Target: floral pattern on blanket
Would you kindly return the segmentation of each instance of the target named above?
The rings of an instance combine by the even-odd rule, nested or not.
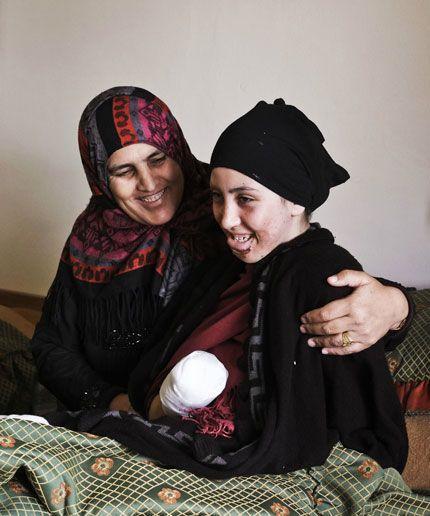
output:
[[[0,435],[5,446],[0,446],[0,514],[40,515],[131,514],[208,514],[245,516],[258,514],[291,516],[303,514],[320,514],[337,516],[343,514],[430,514],[430,498],[412,493],[395,470],[382,468],[369,457],[337,444],[323,466],[293,472],[286,475],[263,475],[233,478],[226,480],[209,480],[181,470],[164,468],[150,459],[129,452],[115,441],[21,420],[7,419],[0,422]]]

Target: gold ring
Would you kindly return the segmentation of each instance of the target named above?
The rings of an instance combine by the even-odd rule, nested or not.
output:
[[[342,347],[349,347],[352,342],[349,336],[349,332],[348,331],[344,331],[342,334]]]

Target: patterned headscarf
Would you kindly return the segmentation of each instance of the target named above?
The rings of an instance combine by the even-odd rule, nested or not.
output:
[[[150,265],[154,266],[158,274],[163,275],[171,243],[169,230],[173,227],[184,234],[184,246],[192,247],[199,231],[197,227],[199,218],[207,216],[209,209],[207,190],[208,177],[205,168],[192,155],[180,127],[167,106],[150,92],[136,87],[115,87],[103,92],[93,99],[84,110],[79,125],[79,145],[83,166],[93,195],[88,206],[76,221],[62,254],[62,260],[71,266],[74,278],[86,283],[95,284],[109,283],[113,277]],[[177,162],[180,166],[185,180],[184,197],[178,211],[170,222],[162,226],[151,226],[136,222],[118,207],[110,190],[107,163],[108,159],[116,150],[135,143],[146,143],[155,147]]]

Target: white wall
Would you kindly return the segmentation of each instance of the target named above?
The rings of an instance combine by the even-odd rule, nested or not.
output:
[[[331,154],[351,172],[352,180],[333,191],[328,203],[315,214],[315,219],[333,229],[339,243],[350,249],[370,273],[391,277],[408,285],[430,286],[430,58],[430,1],[426,0],[211,0],[126,0],[2,0],[0,6],[1,133],[0,138],[0,288],[44,294],[53,278],[62,246],[78,213],[86,206],[89,195],[77,149],[76,128],[82,109],[95,94],[113,85],[139,85],[152,91],[166,101],[180,122],[193,151],[200,159],[208,159],[216,138],[225,125],[263,98],[270,101],[279,96],[299,107],[321,127]]]

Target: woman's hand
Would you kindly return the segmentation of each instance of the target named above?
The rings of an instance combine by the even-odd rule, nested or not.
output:
[[[136,413],[135,412],[130,402],[128,395],[124,393],[121,393],[114,397],[111,401],[109,407],[110,410],[113,410]]]
[[[354,287],[354,291],[347,297],[333,301],[321,308],[310,311],[302,316],[301,332],[316,335],[308,340],[308,344],[312,347],[321,346],[323,354],[344,355],[359,352],[373,345],[389,331],[398,329],[408,314],[409,307],[405,295],[397,288],[383,285],[376,279],[364,272],[349,270],[343,270],[338,274],[327,279],[332,286],[347,286]],[[351,343],[343,348],[342,333],[347,331]]]

